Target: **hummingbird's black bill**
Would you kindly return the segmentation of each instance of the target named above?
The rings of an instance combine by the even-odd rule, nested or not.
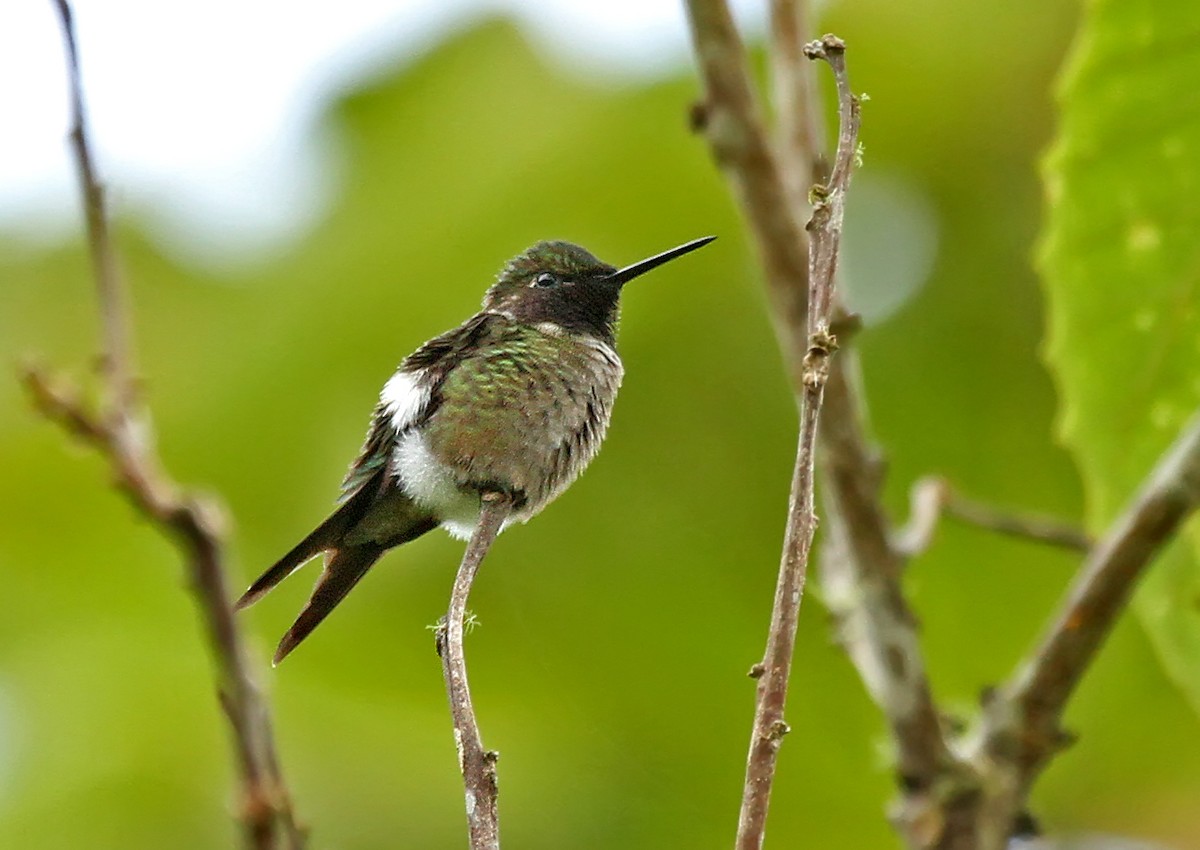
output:
[[[694,240],[623,268],[608,276],[608,280],[623,284],[669,261],[699,248],[714,240],[716,236],[709,236]]]

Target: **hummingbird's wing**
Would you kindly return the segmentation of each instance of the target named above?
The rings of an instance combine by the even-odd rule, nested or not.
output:
[[[441,403],[440,388],[447,374],[462,360],[464,353],[472,349],[503,317],[496,314],[480,313],[462,325],[428,341],[405,359],[391,379],[386,383],[372,418],[371,426],[361,451],[347,473],[342,484],[341,501],[346,502],[379,472],[387,468],[398,440],[404,432],[424,424]]]
[[[385,387],[374,413],[364,445],[343,481],[341,507],[262,575],[235,604],[238,609],[250,606],[315,555],[327,552],[324,569],[306,606],[280,643],[274,658],[277,664],[325,619],[386,550],[411,540],[435,528],[439,520],[407,498],[387,469],[400,435],[426,421],[439,402],[437,389],[458,358],[500,317],[482,313],[461,326],[428,342],[406,359]]]
[[[375,408],[367,436],[358,456],[351,465],[342,482],[339,503],[345,503],[364,488],[366,484],[384,472],[395,446],[398,434],[392,424],[392,418],[382,402]]]

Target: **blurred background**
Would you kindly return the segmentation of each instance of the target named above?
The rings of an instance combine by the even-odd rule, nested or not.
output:
[[[414,2],[343,2],[319,14],[278,2],[185,4],[79,2],[79,29],[95,135],[120,222],[121,251],[135,301],[139,356],[166,464],[179,479],[222,495],[234,520],[232,584],[242,586],[327,514],[383,381],[414,346],[470,316],[503,260],[540,238],[567,238],[620,265],[710,232],[721,240],[628,291],[620,339],[628,374],[606,447],[589,473],[535,522],[507,533],[490,555],[471,602],[482,624],[466,644],[485,743],[499,750],[505,842],[520,848],[725,847],[733,839],[754,694],[746,672],[763,651],[795,443],[796,417],[764,309],[760,276],[725,186],[685,116],[699,93],[676,3]],[[17,360],[32,353],[81,373],[96,351],[96,315],[65,145],[65,88],[58,31],[47,2],[18,2],[0,14],[0,353],[11,377],[0,379],[0,847],[203,848],[233,846],[231,767],[206,653],[174,550],[112,491],[104,464],[32,414],[13,377]],[[1038,354],[1045,318],[1029,255],[1040,224],[1039,156],[1054,131],[1053,81],[1077,25],[1077,3],[849,0],[824,6],[820,26],[847,39],[855,88],[866,92],[865,159],[850,202],[845,268],[852,305],[867,317],[860,343],[875,434],[889,457],[888,505],[901,517],[914,478],[940,472],[974,497],[1078,520],[1083,508],[1076,471],[1053,438],[1056,397]],[[284,768],[316,848],[463,847],[462,796],[439,668],[427,627],[442,613],[462,546],[438,532],[390,554],[313,638],[275,671],[268,654],[307,596],[314,566],[244,616],[273,705]],[[1200,742],[1196,717],[1164,678],[1137,624],[1127,617],[1078,692],[1067,721],[1082,736],[1037,785],[1034,810],[1050,832],[1119,832],[1184,850],[1200,848]],[[884,726],[831,635],[815,582],[804,605],[770,844],[847,850],[898,847],[883,816],[892,788]],[[947,524],[908,577],[938,698],[965,714],[1029,647],[1076,566],[1073,556]],[[763,32],[759,4],[737,4],[750,36]]]

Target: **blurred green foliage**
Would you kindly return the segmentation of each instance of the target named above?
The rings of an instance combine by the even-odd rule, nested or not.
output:
[[[548,63],[509,23],[483,23],[333,104],[320,131],[338,157],[342,189],[324,220],[288,253],[223,277],[170,263],[129,223],[121,243],[136,302],[141,359],[167,465],[180,478],[222,493],[236,521],[236,566],[247,581],[326,514],[383,381],[416,344],[469,316],[502,260],[539,238],[571,238],[617,264],[710,232],[721,241],[629,289],[620,342],[628,373],[609,439],[593,469],[534,524],[508,532],[489,556],[471,602],[482,623],[466,645],[486,744],[499,749],[505,842],[519,848],[718,848],[732,841],[754,696],[746,670],[761,655],[779,552],[796,425],[751,254],[724,184],[684,120],[698,87],[689,71],[651,84],[588,80]],[[1075,518],[1082,512],[1075,470],[1050,438],[1056,399],[1038,358],[1043,308],[1027,256],[1038,227],[1039,190],[1034,163],[1054,124],[1047,91],[1073,27],[1074,5],[1030,0],[986,7],[935,0],[903,5],[866,0],[834,8],[827,24],[851,44],[854,86],[868,93],[862,180],[899,183],[937,229],[933,271],[860,338],[875,430],[890,459],[889,503],[900,516],[913,478],[942,472],[972,496]],[[0,381],[0,569],[7,593],[0,625],[0,847],[199,848],[231,846],[231,769],[206,657],[173,550],[111,491],[103,464],[30,414],[13,381]],[[389,555],[301,650],[264,679],[273,700],[282,755],[299,807],[321,848],[462,847],[462,797],[438,664],[426,626],[441,614],[462,546],[437,533]],[[1049,770],[1035,797],[1037,813],[1051,830],[1105,829],[1199,847],[1200,734],[1133,622],[1124,622],[1083,686],[1067,718],[1083,739]],[[816,587],[806,600],[770,832],[772,845],[853,850],[896,846],[882,812],[891,790],[882,724],[829,632]],[[939,698],[965,712],[1029,647],[1076,565],[1071,556],[949,525],[908,576]],[[47,251],[0,240],[0,338],[6,358],[39,351],[56,364],[86,363],[96,332],[85,257],[76,243]],[[263,661],[306,597],[309,582],[296,577],[245,617]],[[861,230],[848,234],[860,269],[887,233]]]
[[[1200,242],[1200,210],[1195,201],[1200,184],[1200,130],[1196,103],[1174,97],[1200,75],[1200,52],[1190,48],[1200,40],[1200,5],[1162,2],[1097,2],[1062,81],[1062,126],[1045,170],[1052,203],[1040,256],[1052,310],[1047,359],[1057,375],[1063,402],[1062,437],[1077,457],[1087,490],[1089,522],[1097,529],[1110,522],[1149,469],[1200,406]],[[1200,525],[1196,521],[1143,582],[1135,606],[1166,666],[1200,708]]]

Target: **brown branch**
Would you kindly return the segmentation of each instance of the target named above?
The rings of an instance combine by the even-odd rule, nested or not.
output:
[[[511,508],[511,501],[500,493],[484,493],[481,498],[480,520],[467,546],[453,586],[449,608],[443,627],[438,633],[438,651],[443,663],[443,671],[452,717],[460,767],[464,783],[471,850],[499,850],[498,795],[496,764],[498,753],[483,748],[469,688],[463,645],[464,623],[470,591],[481,562],[487,554]]]
[[[807,242],[797,210],[793,208],[781,174],[779,162],[767,136],[761,107],[754,92],[745,48],[724,0],[687,0],[691,36],[705,88],[704,100],[693,109],[693,126],[704,133],[718,166],[725,172],[748,224],[764,269],[773,323],[799,403],[802,392],[802,364],[808,348],[806,328],[807,294]]]
[[[923,491],[910,528],[894,536],[881,504],[882,463],[870,446],[855,354],[852,349],[828,360],[817,456],[828,526],[821,559],[823,592],[848,653],[892,730],[902,797],[893,818],[909,847],[924,850],[997,850],[1005,846],[1022,813],[1031,781],[1064,740],[1059,725],[1062,708],[1125,603],[1136,574],[1200,499],[1200,423],[1195,425],[1105,541],[1095,548],[1078,531],[1038,517],[1005,514],[966,499]],[[900,585],[905,558],[926,547],[941,513],[994,530],[1088,551],[1087,567],[1038,653],[1011,685],[996,692],[987,704],[981,733],[950,746],[926,675],[916,620]],[[771,69],[780,137],[775,148],[768,144],[745,53],[723,0],[689,0],[688,9],[694,47],[706,95],[694,113],[733,189],[761,256],[775,325],[798,402],[805,403],[810,330],[804,309],[823,314],[831,307],[808,295],[795,256],[806,248],[794,229],[802,216],[795,192],[796,176],[819,161],[819,148],[807,149],[818,134],[817,115],[797,74],[796,46],[805,9],[800,0],[772,2]],[[777,725],[756,726],[756,742],[767,748],[764,732],[778,737],[788,729],[780,717]],[[823,269],[834,251],[812,258],[813,267]],[[765,678],[768,662],[751,672]],[[789,525],[789,546],[799,537]],[[845,313],[835,301],[837,324]]]
[[[811,195],[814,203],[813,215],[806,227],[812,243],[809,266],[810,294],[808,325],[810,337],[815,333],[828,332],[832,311],[837,263],[843,226],[845,193],[848,189],[857,151],[860,119],[860,102],[851,91],[845,65],[845,44],[835,36],[827,35],[804,46],[804,55],[810,59],[827,61],[833,71],[838,98],[839,134],[834,163],[828,185],[814,185]]]
[[[134,400],[134,365],[132,335],[127,319],[128,313],[116,255],[109,232],[104,189],[98,177],[86,132],[86,111],[72,10],[67,0],[53,0],[60,19],[67,59],[70,106],[72,124],[69,134],[78,181],[83,193],[85,220],[94,279],[96,283],[103,338],[102,366],[114,410],[123,410]]]
[[[906,798],[894,818],[911,845],[922,846],[927,840],[931,810],[943,821],[947,800],[958,797],[961,785],[971,783],[956,768],[942,732],[939,712],[933,699],[919,643],[916,620],[900,586],[900,562],[889,544],[889,524],[879,501],[879,463],[871,454],[862,427],[862,406],[852,376],[857,361],[843,357],[832,364],[826,403],[827,427],[822,430],[822,470],[829,484],[827,491],[832,547],[822,563],[827,602],[839,621],[840,636],[866,685],[888,720],[896,747],[899,781]],[[857,155],[858,101],[851,92],[844,66],[844,47],[830,36],[805,47],[806,56],[826,59],[834,69],[839,103],[839,139],[828,194],[816,193],[816,214],[828,209],[830,240],[813,239],[813,273],[834,276],[842,225],[844,190]],[[828,316],[834,308],[832,289],[824,291],[826,301],[813,303],[811,309]]]
[[[239,815],[247,847],[263,850],[280,847],[297,850],[305,845],[305,836],[294,815],[275,752],[268,709],[249,672],[246,653],[229,602],[229,592],[225,581],[224,546],[216,509],[184,493],[164,473],[152,449],[150,414],[137,403],[126,294],[110,234],[103,189],[99,180],[89,142],[79,60],[71,10],[66,0],[53,0],[62,25],[68,67],[72,124],[70,138],[85,210],[88,249],[96,285],[103,339],[102,399],[92,411],[77,392],[32,367],[26,369],[22,378],[38,411],[72,435],[86,442],[110,462],[118,487],[138,510],[179,546],[217,666],[218,696],[230,726],[242,785]]]
[[[949,760],[919,645],[916,619],[899,584],[904,562],[891,544],[878,498],[879,477],[862,473],[879,466],[876,458],[865,452],[866,443],[847,367],[848,357],[835,359],[826,396],[826,427],[822,429],[822,466],[825,504],[829,519],[829,533],[822,554],[822,597],[836,620],[840,639],[871,695],[887,717],[897,749],[897,764],[901,785],[908,793],[921,793],[933,786],[943,765]]]
[[[1041,643],[1006,686],[993,696],[985,710],[985,748],[990,759],[1014,769],[1010,818],[1022,805],[1031,785],[1046,763],[1069,739],[1060,725],[1063,710],[1127,603],[1137,581],[1151,561],[1175,535],[1183,522],[1200,506],[1200,415],[1192,419],[1085,561]]]
[[[806,193],[812,184],[825,182],[827,176],[823,165],[824,125],[815,88],[815,75],[809,70],[809,60],[804,51],[807,35],[814,31],[810,3],[806,0],[770,0],[770,44],[771,80],[781,171],[789,193],[793,210],[803,209],[807,203]]]
[[[946,745],[924,667],[915,620],[899,585],[903,562],[890,543],[891,529],[881,504],[882,464],[868,442],[855,351],[846,351],[829,361],[817,456],[829,529],[822,556],[823,588],[853,662],[888,720],[897,748],[898,770],[906,801],[896,820],[914,846],[925,846],[923,836],[932,834],[929,813],[939,816],[939,794],[957,794],[957,780],[946,783],[947,765],[955,765]],[[768,143],[751,83],[747,57],[723,0],[689,0],[688,9],[693,43],[706,93],[698,114],[717,163],[727,174],[762,258],[774,324],[798,401],[804,397],[804,364],[808,351],[806,264],[796,260],[806,252],[805,234],[799,230],[774,151]],[[794,159],[802,147],[785,127],[781,155]],[[792,58],[775,60],[777,93],[782,87],[778,76],[799,64]],[[796,37],[779,30],[780,18],[775,18],[775,46]],[[810,128],[816,128],[816,108],[811,102],[807,109]],[[807,165],[791,161],[787,167],[800,174]],[[792,103],[791,114],[799,117],[802,109]],[[821,162],[818,149],[809,162]]]
[[[799,614],[806,578],[809,555],[817,523],[814,506],[815,447],[823,395],[829,372],[829,361],[838,346],[829,329],[844,198],[849,185],[858,128],[858,105],[845,80],[844,44],[832,35],[805,47],[805,56],[827,60],[837,78],[842,121],[833,182],[813,193],[820,196],[807,228],[811,239],[807,325],[809,345],[803,364],[803,387],[799,442],[793,477],[787,526],[766,651],[758,673],[755,717],[739,819],[737,846],[741,850],[758,850],[762,845],[778,753],[787,728],[784,714]]]
[[[918,479],[910,490],[910,516],[908,524],[896,532],[893,544],[903,556],[911,557],[926,551],[931,544],[940,520],[945,517],[997,533],[1085,553],[1092,549],[1095,541],[1079,527],[1040,515],[1008,511],[962,496],[944,478],[932,476]]]
[[[784,544],[764,659],[751,672],[757,678],[756,707],[739,817],[736,845],[740,850],[756,850],[762,846],[778,754],[783,738],[791,730],[784,719],[784,714],[800,608],[806,581],[808,560],[817,523],[813,499],[815,437],[824,385],[824,379],[814,378],[813,385],[803,402],[798,450],[793,474]],[[827,345],[817,356],[827,359],[833,350]]]

